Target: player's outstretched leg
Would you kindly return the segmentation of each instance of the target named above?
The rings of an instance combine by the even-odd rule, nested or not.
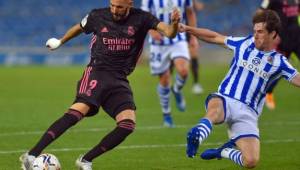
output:
[[[181,91],[181,90],[183,87],[186,81],[186,78],[181,77],[179,74],[176,74],[176,76],[175,83],[171,89],[174,95],[176,103],[176,105],[179,111],[183,112],[184,110],[185,112],[186,107],[186,103],[183,95]]]
[[[69,110],[69,111],[51,125],[45,133],[37,144],[27,153],[23,154],[20,158],[21,163],[24,170],[30,170],[31,167],[33,162],[34,158],[41,154],[42,151],[50,144],[68,129],[74,125],[78,122],[83,118],[83,114],[76,110],[70,109]]]
[[[187,137],[187,145],[186,152],[187,156],[193,158],[197,153],[198,148],[201,143],[208,137],[212,130],[212,124],[209,119],[203,118],[202,118],[199,123],[199,124],[194,127],[188,132]]]
[[[236,145],[235,144],[231,139],[230,141],[222,145],[221,147],[213,149],[208,149],[203,152],[200,156],[201,158],[205,160],[218,159],[226,158],[231,160],[235,163],[241,166],[245,166],[243,164],[242,155],[241,151],[236,149],[235,148]]]
[[[92,162],[92,160],[106,152],[114,148],[126,139],[126,137],[134,131],[135,127],[135,123],[133,120],[129,119],[124,119],[117,123],[117,127],[103,138],[100,143],[83,156],[78,158],[76,162],[77,167],[82,169],[83,170],[91,170]],[[87,167],[86,168],[86,169],[83,168]]]

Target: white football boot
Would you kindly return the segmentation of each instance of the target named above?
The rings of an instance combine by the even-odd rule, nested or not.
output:
[[[19,159],[21,163],[21,169],[26,170],[32,170],[32,166],[33,162],[34,161],[36,157],[28,154],[28,152],[27,152],[23,154],[19,157]]]
[[[92,170],[92,162],[89,162],[82,159],[83,155],[80,155],[78,159],[76,161],[76,165],[78,168],[78,170]]]

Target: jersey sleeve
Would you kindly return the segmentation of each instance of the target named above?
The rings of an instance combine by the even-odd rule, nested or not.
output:
[[[282,57],[281,60],[281,65],[280,63],[281,71],[281,76],[288,81],[291,81],[298,73],[298,72],[288,61],[286,57]]]
[[[81,20],[80,25],[84,32],[87,34],[94,32],[95,32],[94,24],[95,22],[94,11],[93,11],[88,14]]]
[[[240,45],[241,41],[245,39],[247,37],[236,37],[228,36],[225,38],[225,42],[224,42],[226,46],[230,49],[235,50],[237,46],[238,47]]]
[[[156,31],[157,26],[161,21],[156,17],[151,14],[152,13],[146,12],[145,13],[145,20],[144,18],[145,23],[145,27],[147,30],[148,31],[150,29],[155,29]]]
[[[151,0],[142,0],[141,9],[145,11],[150,12],[150,10],[153,4],[153,1]]]

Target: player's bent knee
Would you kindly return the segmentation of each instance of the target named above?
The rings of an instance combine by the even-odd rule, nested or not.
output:
[[[254,157],[244,157],[243,162],[244,167],[248,168],[249,169],[255,168],[257,165],[259,161],[259,159]]]
[[[205,117],[209,119],[213,124],[218,124],[224,121],[224,115],[216,108],[212,108],[214,109],[210,109],[207,113]]]
[[[132,120],[134,123],[136,119],[135,112],[136,111],[129,109],[125,109],[127,110],[124,110],[118,114],[117,115],[115,118],[117,122],[120,122],[127,119]]]
[[[91,107],[84,103],[74,103],[70,108],[70,110],[75,110],[79,112],[84,116],[89,112],[90,108]]]
[[[179,75],[183,78],[186,78],[188,76],[189,70],[186,68],[180,68],[177,70]]]
[[[117,123],[117,127],[121,129],[122,129],[124,135],[127,136],[132,133],[135,129],[135,122],[133,120],[129,119],[124,119]]]

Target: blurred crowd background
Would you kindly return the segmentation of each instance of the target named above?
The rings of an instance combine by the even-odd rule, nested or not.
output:
[[[43,0],[0,0],[0,64],[10,65],[39,64],[57,65],[72,64],[79,64],[86,63],[89,58],[89,52],[88,45],[90,40],[90,36],[81,35],[74,40],[68,42],[65,46],[54,53],[49,52],[44,46],[47,39],[51,37],[61,37],[69,27],[77,23],[92,9],[101,7],[105,7],[109,5],[109,0],[104,1],[98,0],[53,0],[49,1]],[[197,12],[198,26],[205,27],[229,35],[246,35],[250,33],[252,29],[251,22],[252,15],[259,6],[261,0],[201,0],[205,5],[203,10]],[[135,7],[140,7],[140,0],[135,0]]]

